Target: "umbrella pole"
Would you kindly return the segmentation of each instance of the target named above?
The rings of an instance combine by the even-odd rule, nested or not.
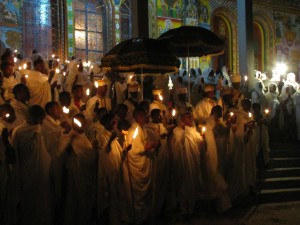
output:
[[[188,72],[187,70],[188,76],[188,100],[190,104],[191,101],[191,97],[190,82],[190,70],[189,66],[190,68],[189,61],[189,44],[187,47],[187,55],[188,53],[187,62],[187,68]]]
[[[143,91],[144,91],[143,88],[144,90],[143,79],[143,69],[141,69],[141,90],[142,90],[141,94],[142,96],[141,97],[143,102],[144,98],[143,100],[144,96]]]

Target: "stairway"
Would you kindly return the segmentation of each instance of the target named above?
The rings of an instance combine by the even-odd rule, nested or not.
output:
[[[290,201],[300,201],[300,142],[297,143],[274,143],[270,144],[271,152],[271,158],[270,163],[271,169],[264,170],[258,172],[261,180],[260,204],[270,203]]]

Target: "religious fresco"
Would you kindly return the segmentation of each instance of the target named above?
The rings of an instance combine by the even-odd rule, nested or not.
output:
[[[291,70],[295,71],[299,70],[300,64],[300,16],[293,15],[286,13],[275,12],[274,15],[275,29],[276,41],[275,45],[276,49],[276,57],[277,61],[282,62],[287,62]]]
[[[22,16],[21,12],[22,2],[24,1],[16,0],[0,0],[0,49],[2,49],[6,47],[9,47],[13,49],[19,49],[23,46],[21,46],[22,34]]]

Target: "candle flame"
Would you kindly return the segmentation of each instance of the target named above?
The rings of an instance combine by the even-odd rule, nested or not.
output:
[[[55,56],[55,54],[52,54],[52,58],[56,57]]]
[[[78,119],[74,118],[73,121],[78,127],[82,127],[81,123]]]
[[[58,62],[60,62],[60,59],[57,59]]]
[[[86,95],[89,96],[90,95],[90,91],[89,87],[86,91]]]
[[[16,53],[19,51],[17,49],[13,51]]]
[[[64,105],[63,109],[63,113],[68,114],[70,110],[66,107]]]
[[[14,57],[14,61],[16,64],[17,60],[17,57]]]
[[[60,71],[57,67],[55,70],[55,74],[56,72],[57,74],[61,72]]]
[[[160,102],[161,101],[163,101],[163,99],[162,95],[159,95]]]
[[[92,69],[95,67],[92,65],[91,68]]]
[[[134,132],[133,137],[133,139],[135,139],[138,133],[138,127],[137,127]]]
[[[66,74],[66,72],[63,72],[63,76],[67,75]]]
[[[27,69],[27,64],[25,64],[27,63],[23,64],[23,68],[24,70]]]
[[[172,111],[172,115],[174,118],[176,114],[176,110],[174,108]]]
[[[248,79],[248,76],[244,76],[245,81],[249,80]]]
[[[250,111],[248,114],[249,118],[253,117],[252,116],[252,113]]]
[[[94,84],[97,89],[99,86],[98,82],[96,81],[95,80]]]
[[[230,113],[231,118],[234,114],[233,112],[230,112]]]
[[[25,78],[28,79],[28,75],[26,73]]]
[[[7,118],[11,117],[10,116],[10,114],[8,113],[4,116]]]
[[[19,70],[23,69],[21,68],[23,67],[19,66]]]
[[[265,109],[265,113],[268,114],[269,113],[269,109]]]
[[[206,127],[202,127],[201,131],[202,129],[202,134],[204,134],[206,130]]]

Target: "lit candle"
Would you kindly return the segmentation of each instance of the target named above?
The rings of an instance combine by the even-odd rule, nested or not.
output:
[[[65,63],[68,63],[68,60],[65,60]]]
[[[11,117],[10,116],[10,114],[8,113],[4,116],[7,118]]]
[[[64,105],[63,107],[62,110],[63,108],[63,113],[68,114],[70,110],[66,107]],[[75,121],[74,120],[74,122],[75,122]]]
[[[19,50],[14,50],[15,53],[19,52],[17,51]]]
[[[26,74],[25,73],[25,78],[28,79],[28,75]]]
[[[235,114],[233,112],[230,112],[230,117],[231,117]]]
[[[63,76],[67,75],[66,74],[66,72],[63,72]]]
[[[52,54],[52,58],[56,57],[55,56],[55,54]]]
[[[246,76],[244,78],[246,82],[248,79],[248,77]]]
[[[95,81],[94,84],[97,89],[99,86],[97,81]]]
[[[60,71],[57,67],[55,70],[55,74],[56,72],[57,74],[61,72]]]
[[[201,132],[201,134],[205,140],[205,134],[206,128],[204,127],[202,127]]]
[[[21,68],[23,67],[19,66],[19,71],[23,69]]]
[[[89,96],[90,95],[90,91],[89,87],[86,91],[86,95]]]
[[[23,64],[23,68],[24,70],[27,69],[27,64],[25,64],[27,63]]]
[[[176,110],[174,108],[172,111],[172,117],[174,118],[176,114]]]
[[[265,114],[267,115],[269,113],[269,109],[265,109]]]
[[[14,57],[14,63],[18,62],[17,61],[17,57]]]
[[[79,65],[77,65],[77,68],[79,68]]]
[[[252,113],[250,111],[248,114],[249,118],[252,118]]]
[[[60,59],[58,57],[57,61],[60,62]]]
[[[160,102],[161,101],[163,101],[163,99],[162,95],[159,95]]]
[[[131,144],[132,144],[133,140],[137,137],[138,133],[138,127],[137,127],[134,132],[133,137]]]
[[[74,118],[73,121],[77,126],[81,128],[82,127],[81,123],[78,119]]]
[[[91,68],[92,69],[95,67],[92,65]]]

